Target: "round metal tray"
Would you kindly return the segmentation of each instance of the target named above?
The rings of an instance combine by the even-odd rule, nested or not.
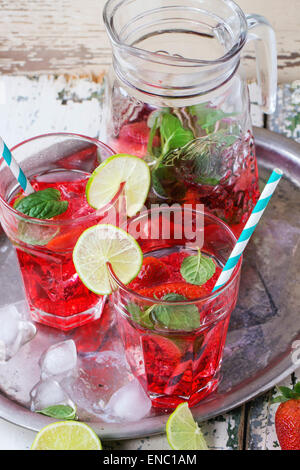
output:
[[[300,158],[300,145],[279,135],[263,129],[255,128],[255,134],[261,184],[265,183],[272,168],[279,167],[284,171],[284,176],[246,251],[242,273],[242,280],[238,305],[232,315],[222,367],[222,379],[219,389],[192,410],[197,421],[203,421],[228,411],[266,391],[293,372],[298,367],[292,362],[293,343],[300,338],[300,321],[299,317],[300,293],[296,280],[299,267],[299,251],[298,244],[300,232],[299,214]],[[52,329],[37,325],[38,332],[34,340],[24,346],[17,355],[5,364],[0,365],[0,417],[26,428],[37,431],[54,420],[28,410],[29,392],[39,379],[38,354],[51,344],[70,338],[74,339],[78,348],[84,347],[84,340],[89,333],[87,326],[65,334]],[[122,439],[146,436],[162,432],[169,415],[153,414],[137,422],[107,423],[88,417],[83,417],[103,439]],[[24,298],[22,284],[13,249],[5,236],[0,235],[0,306],[22,302]],[[93,324],[92,333],[98,344],[93,346],[101,350],[101,341],[119,342],[116,331],[111,322],[102,320]]]

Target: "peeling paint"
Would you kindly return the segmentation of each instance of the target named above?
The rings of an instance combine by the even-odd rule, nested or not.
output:
[[[58,0],[54,3],[49,0],[29,0],[25,2],[21,0],[1,0],[0,37],[0,72],[10,74],[35,73],[39,74],[72,72],[81,73],[88,71],[98,73],[106,71],[111,63],[111,49],[102,19],[102,10],[106,0],[85,0],[83,9],[81,0]],[[279,82],[283,83],[300,77],[300,57],[297,44],[298,32],[298,0],[289,0],[289,8],[280,0],[236,0],[245,12],[251,11],[265,16],[275,28],[278,47]],[[249,52],[247,47],[245,69],[250,79],[256,77],[255,55],[253,51]]]

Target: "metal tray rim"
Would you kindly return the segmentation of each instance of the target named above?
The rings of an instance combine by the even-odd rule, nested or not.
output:
[[[255,387],[258,379],[250,381],[239,392],[239,396],[232,390],[224,396],[228,399],[223,400],[223,406],[213,407],[214,399],[207,399],[203,401],[206,411],[203,415],[201,411],[201,402],[195,411],[195,418],[200,422],[228,412],[262,394],[293,373],[299,366],[291,362],[291,351],[287,351],[270,369],[270,365],[261,371],[265,381],[259,388]],[[265,166],[270,169],[275,163],[282,165],[286,178],[299,185],[300,175],[300,161],[298,156],[300,152],[300,144],[273,132],[260,128],[254,128],[256,146],[260,150],[259,161],[263,163],[265,154],[269,152],[271,156]],[[131,431],[122,430],[119,423],[105,423],[89,422],[90,426],[100,435],[102,440],[117,440],[138,438],[163,433],[168,414],[151,417],[135,423],[130,423]],[[33,412],[10,400],[0,393],[0,418],[29,430],[38,431],[43,427],[55,420]],[[296,166],[296,174],[292,172],[291,166]]]

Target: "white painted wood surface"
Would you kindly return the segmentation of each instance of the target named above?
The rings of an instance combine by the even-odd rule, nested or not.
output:
[[[3,75],[0,79],[0,134],[10,147],[28,138],[47,132],[64,131],[79,133],[94,137],[98,137],[101,110],[102,92],[102,80],[96,80],[88,77],[80,79],[64,75],[58,77],[45,75],[35,77]],[[249,85],[252,102],[252,120],[254,125],[263,126],[263,118],[258,104],[258,89],[255,83]]]
[[[63,73],[67,72],[79,75],[92,72],[98,75],[106,70],[111,60],[111,52],[109,43],[102,20],[102,10],[106,0],[27,0],[0,0],[1,13],[0,18],[0,73],[20,74]],[[285,3],[281,0],[235,0],[245,12],[261,14],[268,18],[276,31],[278,47],[279,73],[280,83],[289,82],[298,78],[300,74],[300,35],[299,31],[300,15],[299,0],[289,0]],[[252,49],[247,47],[245,51],[246,61],[246,68],[249,78],[254,78],[256,74],[254,53]]]
[[[98,136],[100,120],[101,106],[102,84],[87,78],[79,80],[63,76],[56,77],[43,75],[35,78],[31,78],[23,76],[13,76],[5,75],[0,78],[0,134],[10,147],[28,138],[44,133],[59,131],[65,131],[79,133],[94,137]]]

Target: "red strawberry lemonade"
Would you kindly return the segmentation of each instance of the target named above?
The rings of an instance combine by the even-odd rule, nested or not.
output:
[[[101,219],[89,205],[86,199],[85,190],[90,174],[85,172],[66,170],[58,170],[44,173],[31,179],[31,183],[36,192],[53,187],[61,192],[61,199],[68,202],[68,207],[65,212],[51,219],[51,224],[35,228],[33,224],[27,224],[22,231],[22,223],[19,223],[19,233],[23,241],[22,246],[16,249],[28,301],[34,318],[41,322],[58,328],[65,329],[73,328],[86,322],[88,317],[87,313],[99,308],[99,297],[86,288],[77,275],[72,259],[72,251],[79,236],[86,228],[99,222]],[[22,192],[16,195],[11,202],[11,206],[19,198],[23,196]],[[23,243],[27,243],[26,250]]]
[[[149,223],[149,217],[141,215],[137,220],[142,236],[138,241],[144,252],[143,265],[137,277],[127,286],[121,286],[113,297],[128,362],[134,374],[138,379],[151,399],[154,407],[168,410],[173,409],[184,400],[192,407],[217,388],[220,380],[220,371],[224,347],[231,313],[236,305],[238,293],[240,264],[234,274],[232,281],[216,295],[212,291],[225,263],[226,253],[234,243],[234,235],[221,221],[207,214],[204,218],[204,243],[201,249],[191,248],[186,244],[187,240],[142,239],[148,231],[144,229]]]
[[[119,205],[123,191],[121,187],[101,209],[97,210],[90,206],[86,197],[87,183],[92,181],[91,177],[101,164],[114,155],[114,151],[97,139],[71,133],[53,133],[34,137],[16,145],[10,150],[34,189],[33,193],[25,195],[22,190],[24,183],[18,181],[4,161],[0,163],[0,214],[1,224],[8,238],[15,247],[25,288],[25,293],[30,311],[33,320],[46,325],[63,330],[69,330],[100,318],[105,300],[103,296],[98,296],[86,287],[79,278],[72,260],[73,249],[79,237],[85,229],[101,222],[119,224],[121,215],[125,214],[125,207]]]

